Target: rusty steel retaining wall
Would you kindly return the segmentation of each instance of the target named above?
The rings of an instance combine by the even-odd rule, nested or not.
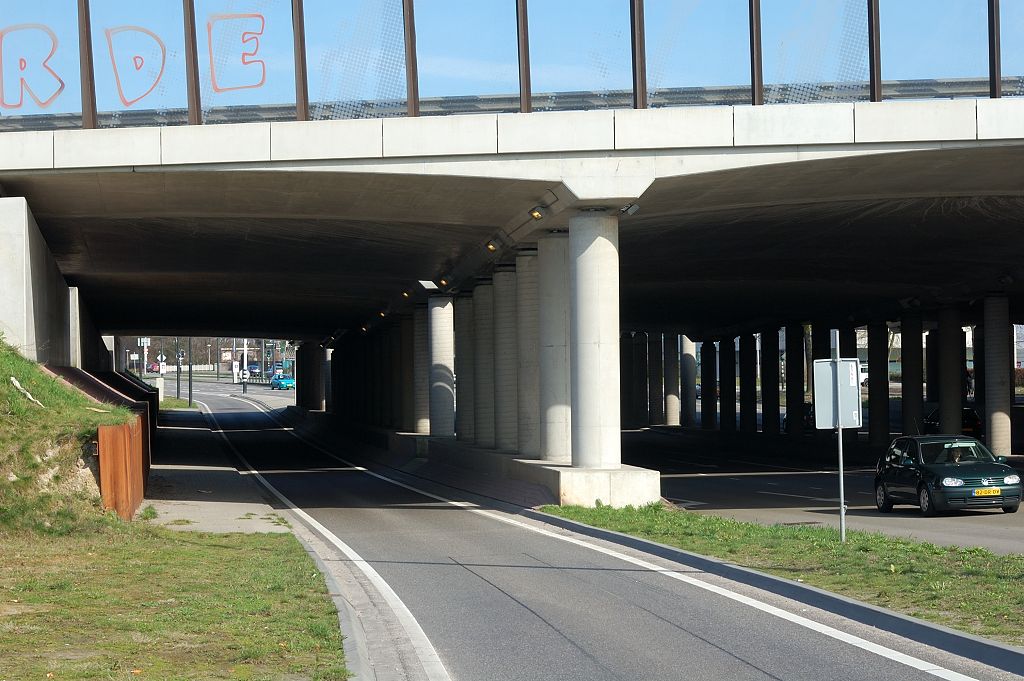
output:
[[[98,436],[100,486],[103,506],[107,509],[114,509],[123,520],[130,520],[141,505],[148,466],[146,454],[147,426],[142,415],[136,415],[131,422],[117,426],[100,426]]]

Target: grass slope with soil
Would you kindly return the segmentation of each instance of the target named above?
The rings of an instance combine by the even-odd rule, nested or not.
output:
[[[95,441],[98,425],[122,423],[132,416],[124,409],[94,403],[25,359],[0,341],[0,681],[20,679],[285,679],[339,680],[347,678],[337,614],[320,573],[292,534],[211,534],[166,530],[142,522],[126,523],[101,509],[95,478]],[[11,384],[11,375],[44,406],[34,404]]]

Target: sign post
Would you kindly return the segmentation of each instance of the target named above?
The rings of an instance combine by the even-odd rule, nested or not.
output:
[[[842,543],[846,541],[846,505],[844,482],[844,457],[842,432],[844,428],[860,428],[862,424],[862,413],[860,383],[860,364],[857,358],[839,358],[838,330],[832,330],[832,360],[815,360],[813,369],[815,425],[817,429],[835,430],[837,435],[840,516],[840,535]]]

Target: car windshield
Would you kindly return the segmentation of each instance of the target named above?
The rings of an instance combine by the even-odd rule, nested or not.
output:
[[[920,446],[924,464],[930,464],[989,462],[995,461],[994,456],[981,444],[975,441],[962,440],[964,441],[930,442],[922,442]]]
[[[276,376],[277,380],[292,380],[292,376],[288,375],[278,375]]]

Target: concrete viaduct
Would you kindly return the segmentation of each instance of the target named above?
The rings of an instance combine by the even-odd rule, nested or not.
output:
[[[329,410],[359,427],[422,434],[432,453],[550,486],[564,503],[643,503],[659,497],[658,472],[621,465],[622,425],[695,424],[697,345],[706,387],[701,402],[702,427],[776,434],[780,430],[780,354],[784,354],[786,403],[803,404],[804,332],[810,323],[814,357],[829,353],[828,330],[839,328],[842,352],[853,352],[854,327],[868,326],[871,442],[883,446],[894,432],[917,432],[923,413],[924,331],[934,344],[942,431],[961,430],[963,326],[975,326],[978,391],[984,402],[988,441],[995,454],[1010,454],[1011,322],[1024,320],[1024,239],[1020,238],[1024,180],[1024,100],[960,99],[761,106],[726,106],[0,133],[0,331],[30,359],[91,369],[111,360],[100,336],[144,332],[251,334],[302,339],[298,362],[299,406]],[[903,333],[902,423],[889,424],[888,332]],[[788,436],[800,434],[800,419],[790,418]]]

